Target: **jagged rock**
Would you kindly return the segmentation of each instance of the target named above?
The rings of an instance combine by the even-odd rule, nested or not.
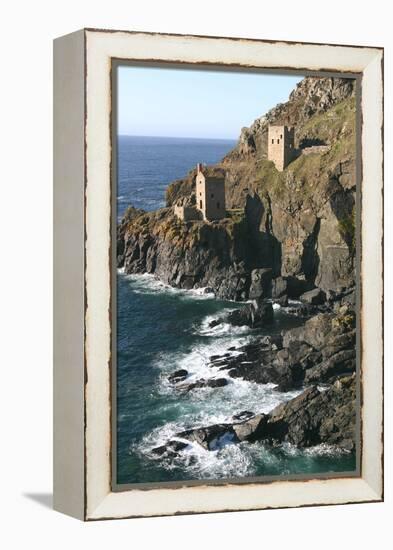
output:
[[[261,299],[270,297],[271,291],[272,269],[268,268],[261,268],[259,269],[254,269],[251,273],[251,282],[249,290],[249,299]]]
[[[183,442],[176,440],[172,440],[167,443],[161,446],[152,449],[152,453],[158,456],[166,455],[168,457],[174,457],[178,456],[179,451],[181,451],[188,447],[188,443]]]
[[[234,444],[244,441],[252,442],[261,441],[275,445],[287,442],[300,447],[309,447],[324,443],[338,446],[350,451],[355,450],[356,406],[356,379],[354,375],[340,378],[327,391],[319,391],[316,386],[312,386],[303,391],[300,395],[276,407],[269,414],[258,414],[241,421],[230,423],[219,424],[187,430],[177,434],[178,438],[196,443],[208,450],[215,450],[227,444]],[[174,439],[152,451],[160,455],[165,453],[171,456],[175,453],[174,449],[178,444],[178,440]]]
[[[233,424],[232,427],[238,441],[249,441],[251,442],[256,441],[259,439],[263,439],[266,432],[266,427],[268,420],[268,415],[262,414],[252,417],[238,424]]]
[[[230,312],[226,318],[226,321],[236,326],[246,325],[255,328],[264,326],[273,323],[273,311],[272,304],[268,302],[253,302],[255,303],[247,304],[239,309]]]
[[[332,382],[336,377],[354,372],[356,368],[356,360],[355,345],[356,341],[355,320],[353,311],[344,306],[339,313],[319,313],[305,322],[302,326],[284,331],[281,335],[266,336],[236,349],[237,354],[230,356],[214,356],[211,365],[227,371],[229,376],[263,384],[272,383],[277,384],[277,391],[286,391],[299,387],[305,383],[319,383]]]
[[[181,384],[178,388],[187,392],[191,391],[195,389],[202,388],[206,387],[215,388],[223,387],[229,384],[229,380],[226,378],[217,378],[203,379],[203,378],[188,384]]]
[[[305,374],[304,380],[305,384],[314,383],[328,382],[342,375],[353,373],[356,368],[356,353],[355,349],[348,349],[339,351],[321,363],[314,366],[308,369]]]
[[[197,443],[207,450],[215,450],[226,444],[240,442],[236,435],[231,424],[217,424],[211,426],[194,429],[186,430],[177,434],[178,437]]]
[[[355,450],[355,429],[356,415],[355,411],[356,399],[356,381],[354,375],[336,381],[334,385],[326,391],[321,392],[315,387],[311,387],[294,399],[277,407],[270,413],[267,431],[269,440],[275,442],[286,441],[300,447],[306,447],[323,443],[337,445],[349,450]]]
[[[233,420],[246,420],[254,416],[254,413],[250,411],[241,411],[241,412],[234,415],[232,416]]]
[[[318,305],[324,303],[326,299],[326,294],[321,289],[317,288],[313,289],[304,293],[300,296],[300,300],[306,303],[308,303],[314,305]]]
[[[253,303],[249,303],[238,309],[232,311],[222,318],[214,319],[209,322],[209,327],[213,328],[223,323],[229,323],[235,326],[248,326],[252,328],[259,328],[271,324],[273,321],[273,308],[271,302],[255,301]]]
[[[286,311],[287,314],[293,315],[304,318],[313,316],[317,314],[327,312],[332,310],[328,307],[328,305],[324,304],[322,306],[318,306],[305,303],[292,303],[291,305],[287,306]]]
[[[321,349],[326,342],[327,337],[332,333],[332,322],[335,317],[335,314],[325,313],[320,313],[307,320],[303,326],[297,327],[286,331],[283,337],[283,346],[288,347],[291,341],[303,341],[316,349]]]
[[[185,380],[189,374],[187,370],[183,369],[180,369],[176,371],[168,376],[168,380],[173,383],[177,383]]]

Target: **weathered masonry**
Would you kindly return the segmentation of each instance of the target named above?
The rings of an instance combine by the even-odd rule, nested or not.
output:
[[[282,125],[280,126],[269,126],[268,131],[268,160],[273,161],[278,171],[281,171],[285,169],[294,157],[294,128]]]
[[[201,164],[199,162],[197,166],[196,183],[196,208],[202,212],[204,220],[218,220],[224,218],[226,214],[225,199],[225,176],[223,172],[217,170],[213,171],[207,171],[203,169]]]

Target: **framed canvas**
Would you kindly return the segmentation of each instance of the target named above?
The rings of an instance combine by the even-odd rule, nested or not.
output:
[[[54,40],[54,509],[83,520],[108,519],[382,501],[383,491],[383,48],[87,29]]]

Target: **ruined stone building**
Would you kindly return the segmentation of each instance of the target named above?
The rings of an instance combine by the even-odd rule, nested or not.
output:
[[[278,171],[283,171],[294,158],[295,151],[294,146],[294,128],[283,125],[279,126],[274,126],[270,125],[268,129],[268,160],[273,161]]]
[[[196,185],[195,195],[186,198],[178,202],[174,207],[174,212],[176,216],[185,221],[193,221],[200,220],[211,221],[223,219],[226,215],[225,196],[225,175],[224,171],[217,168],[202,167],[202,164],[198,163],[197,168],[195,181]]]
[[[201,164],[199,162],[197,166],[196,183],[196,207],[202,212],[204,220],[218,220],[224,218],[226,214],[225,199],[225,176],[224,172],[218,169],[212,170],[203,169]]]

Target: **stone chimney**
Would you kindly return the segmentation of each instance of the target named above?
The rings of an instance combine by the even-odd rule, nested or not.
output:
[[[202,171],[202,165],[201,163],[197,163],[197,167],[196,165],[197,170],[197,174],[201,173]]]

